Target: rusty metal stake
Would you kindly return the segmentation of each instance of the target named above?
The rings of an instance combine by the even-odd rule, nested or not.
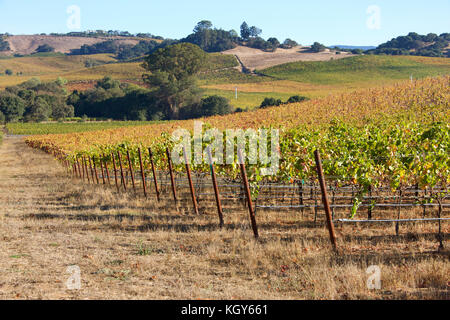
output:
[[[146,179],[143,164],[141,150],[142,149],[138,148],[138,152],[140,164],[141,175],[143,187],[143,192],[145,197],[147,198],[146,183]]]
[[[119,163],[121,174],[121,181],[123,185],[125,191],[127,191],[126,183],[125,179],[124,174],[122,163],[122,161],[120,151],[116,152],[118,153],[118,157]]]
[[[131,176],[132,184],[134,192],[136,192],[135,181],[134,174],[134,170],[132,165],[129,151],[127,149],[127,156],[129,167],[130,174]]]
[[[246,169],[241,150],[239,148],[238,152],[238,156],[240,165],[242,180],[243,180],[244,188],[245,193],[248,204],[249,213],[253,231],[255,238],[259,238],[259,236],[253,205],[251,197],[251,193],[247,177]]]
[[[329,230],[330,240],[333,246],[334,250],[337,250],[337,244],[334,226],[332,219],[330,206],[327,191],[326,184],[323,172],[321,160],[319,151],[317,150],[313,153],[315,154],[315,158],[318,176],[322,193],[322,199],[324,206],[326,215],[328,230]]]
[[[114,174],[115,180],[115,184],[118,192],[120,192],[120,190],[118,182],[117,173],[117,169],[114,155],[112,152],[111,155],[113,163]]]
[[[213,186],[215,194],[217,208],[218,210],[219,219],[220,223],[220,228],[223,228],[224,224],[223,213],[221,201],[216,176],[214,165],[211,152],[211,150],[208,146],[207,150],[210,167],[211,174]]]
[[[169,168],[170,176],[171,180],[171,184],[173,195],[173,197],[176,204],[177,201],[177,196],[175,183],[173,171],[172,162],[169,150],[170,149],[166,148],[166,152]]]
[[[149,154],[152,170],[154,180],[156,196],[157,196],[157,200],[160,201],[160,196],[158,184],[157,180],[157,176],[156,171],[153,160],[153,154],[151,148],[148,148]]]
[[[185,147],[183,147],[183,151],[186,169],[188,179],[190,188],[191,196],[195,213],[197,215],[199,214],[197,201],[196,198],[194,186],[192,180],[190,167],[186,151]]]

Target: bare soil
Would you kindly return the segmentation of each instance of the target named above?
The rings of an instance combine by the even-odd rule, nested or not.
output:
[[[274,52],[267,52],[257,49],[241,46],[222,52],[226,54],[236,55],[241,60],[245,67],[253,71],[257,69],[260,70],[270,67],[291,62],[304,61],[328,61],[332,59],[341,59],[347,57],[353,56],[353,55],[342,51],[338,56],[335,51],[331,51],[328,49],[319,53],[310,52],[310,47],[306,47],[298,46],[291,49],[283,49],[279,48]]]
[[[327,232],[323,225],[313,226],[310,214],[303,216],[295,212],[258,212],[257,216],[261,237],[260,241],[255,241],[249,226],[248,214],[243,206],[225,212],[225,229],[220,230],[214,206],[202,210],[203,215],[193,215],[189,202],[181,203],[178,209],[174,207],[169,194],[164,194],[161,204],[131,193],[125,194],[101,185],[91,185],[72,179],[58,163],[45,153],[28,148],[20,137],[6,136],[0,148],[0,299],[449,299],[450,266],[448,249],[438,251],[435,224],[418,224],[402,227],[400,236],[394,236],[392,227],[337,226],[339,253],[332,253]],[[369,265],[378,265],[381,270],[382,289],[370,291],[366,285],[368,276],[365,271]],[[81,271],[81,290],[69,290],[66,284],[69,277],[67,267],[77,265]],[[445,241],[447,245],[449,227],[444,224]]]

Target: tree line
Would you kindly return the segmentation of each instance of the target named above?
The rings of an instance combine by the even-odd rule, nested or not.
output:
[[[67,92],[65,88],[66,81],[60,78],[54,82],[43,83],[35,78],[27,81],[19,85],[7,87],[4,91],[0,91],[0,122],[14,122],[18,121],[33,122],[40,122],[45,121],[51,118],[56,119],[60,119],[68,117],[73,117],[74,113],[74,107],[67,104]]]
[[[198,46],[190,43],[179,43],[158,49],[146,57],[142,65],[147,71],[142,78],[149,88],[144,88],[133,84],[123,83],[108,76],[96,82],[94,88],[81,92],[76,90],[68,95],[65,87],[66,81],[62,79],[42,84],[38,79],[32,79],[17,86],[8,87],[0,93],[0,120],[4,122],[25,121],[39,122],[51,119],[57,120],[75,116],[80,117],[103,118],[122,120],[163,120],[188,119],[228,114],[240,110],[234,110],[227,99],[217,95],[205,96],[203,90],[197,86],[197,77],[199,73],[209,67],[207,53]],[[290,102],[304,101],[303,97],[291,97]],[[270,101],[266,101],[265,107],[270,105]]]
[[[444,33],[440,35],[430,33],[426,35],[422,35],[412,32],[405,36],[400,36],[380,45],[375,49],[367,51],[365,53],[372,54],[403,55],[411,55],[437,57],[450,57],[450,50],[447,49],[450,43],[450,33]]]
[[[240,27],[240,35],[234,29],[229,31],[213,27],[212,21],[202,20],[196,25],[191,34],[184,38],[179,40],[166,39],[162,42],[158,42],[153,40],[141,40],[137,45],[121,44],[116,40],[110,40],[90,45],[84,45],[80,48],[71,50],[70,55],[83,55],[104,53],[115,54],[117,59],[122,60],[127,60],[147,55],[160,48],[163,48],[169,45],[177,43],[191,43],[196,45],[207,52],[220,52],[234,48],[238,45],[242,45],[266,51],[274,51],[278,48],[288,49],[297,46],[297,42],[289,38],[285,40],[281,43],[277,38],[272,37],[267,40],[260,37],[262,30],[255,26],[250,26],[244,21]]]

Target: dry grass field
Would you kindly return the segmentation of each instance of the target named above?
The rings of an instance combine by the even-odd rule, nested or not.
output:
[[[375,226],[349,225],[337,226],[339,253],[332,253],[326,228],[322,225],[314,227],[310,215],[297,213],[257,212],[257,218],[260,230],[260,241],[253,240],[246,210],[241,206],[225,213],[225,228],[220,231],[214,207],[208,208],[198,217],[191,213],[190,203],[180,203],[177,210],[170,201],[157,202],[130,194],[117,194],[116,190],[82,183],[67,176],[64,170],[47,154],[27,147],[19,137],[5,137],[0,148],[0,271],[0,299],[449,299],[450,269],[448,248],[439,251],[435,224],[420,224],[401,226],[400,236],[396,237],[392,226]],[[371,265],[378,265],[381,269],[382,289],[368,291],[366,268]],[[65,287],[69,275],[65,270],[73,264],[81,268],[81,290],[71,291]],[[449,227],[444,223],[445,241],[448,242]],[[163,199],[171,200],[169,194],[163,194]]]
[[[91,45],[110,40],[116,40],[121,44],[125,44],[136,45],[139,41],[139,39],[132,39],[125,37],[84,37],[62,36],[36,35],[13,35],[15,36],[10,36],[6,39],[9,43],[11,49],[10,54],[20,54],[25,55],[34,53],[39,46],[45,44],[49,45],[55,49],[55,52],[68,53],[73,49],[78,49],[84,45]]]

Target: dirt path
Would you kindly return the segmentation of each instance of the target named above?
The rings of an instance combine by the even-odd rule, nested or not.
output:
[[[253,241],[246,212],[226,213],[225,230],[219,230],[215,213],[196,216],[177,213],[169,209],[169,203],[156,204],[141,197],[118,194],[113,190],[99,186],[86,185],[69,178],[61,167],[48,154],[27,148],[20,137],[6,136],[0,148],[0,299],[320,299],[419,298],[448,299],[448,281],[449,267],[448,252],[436,254],[436,239],[433,226],[420,226],[411,231],[415,236],[385,237],[393,230],[363,229],[359,227],[338,228],[342,255],[331,255],[326,228],[313,228],[311,222],[291,213],[258,213],[261,242]],[[382,268],[383,289],[376,291],[366,289],[367,267],[374,263]],[[76,265],[80,271],[81,290],[69,290],[67,267]]]

